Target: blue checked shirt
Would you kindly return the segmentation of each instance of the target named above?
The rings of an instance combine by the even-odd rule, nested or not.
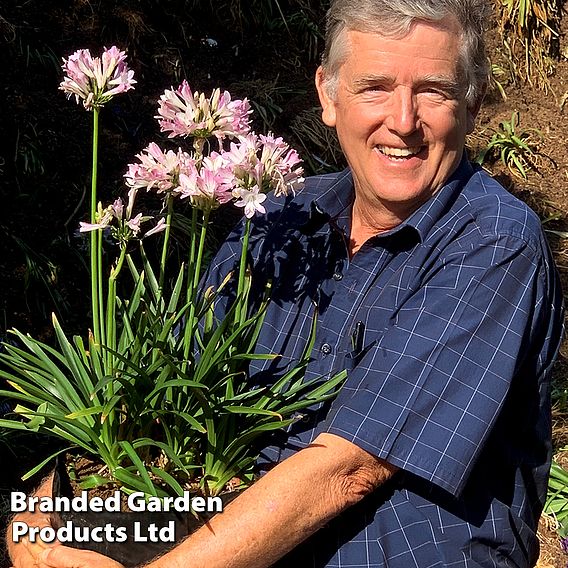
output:
[[[267,279],[273,280],[273,293],[257,350],[282,354],[277,360],[253,362],[250,378],[256,386],[276,379],[304,350],[317,305],[317,334],[307,379],[348,369],[348,379],[336,400],[310,412],[288,432],[275,435],[263,453],[259,468],[266,468],[309,444],[320,432],[331,432],[402,469],[370,497],[339,516],[280,562],[278,566],[311,567],[529,567],[538,557],[536,526],[544,499],[550,455],[550,372],[562,335],[562,298],[557,274],[537,216],[481,170],[477,171],[464,159],[445,187],[394,230],[373,237],[349,260],[347,249],[354,186],[350,171],[308,179],[304,190],[284,205],[276,199],[268,201],[267,214],[255,220],[251,243],[255,282],[260,296]],[[233,267],[240,253],[239,230],[231,235],[212,264],[210,280],[217,284]]]

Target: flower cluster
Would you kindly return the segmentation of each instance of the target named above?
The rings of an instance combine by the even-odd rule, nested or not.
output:
[[[80,222],[80,232],[89,232],[110,227],[113,238],[123,245],[133,238],[139,237],[141,230],[141,224],[153,219],[153,216],[144,216],[141,212],[133,216],[134,205],[137,194],[137,188],[131,188],[128,194],[128,202],[126,207],[121,198],[116,199],[113,203],[104,209],[99,201],[94,223]],[[165,218],[160,218],[158,222],[150,229],[144,233],[144,237],[160,232],[166,228]],[[112,224],[115,219],[116,224]]]
[[[88,110],[102,106],[114,96],[132,89],[135,83],[133,71],[128,69],[126,62],[126,54],[115,46],[104,50],[102,56],[93,58],[88,49],[80,49],[63,62],[63,69],[66,75],[59,88],[67,93],[68,97],[74,94],[77,104],[82,98],[84,107]]]
[[[179,179],[180,173],[194,167],[195,161],[190,155],[179,148],[177,152],[170,150],[164,152],[156,143],[150,143],[148,147],[136,156],[139,160],[139,164],[130,164],[124,177],[128,186],[137,189],[144,188],[161,193],[175,192],[179,190]]]
[[[228,92],[215,89],[209,97],[197,91],[193,92],[185,80],[177,89],[166,90],[159,101],[157,118],[162,132],[168,133],[168,137],[194,138],[193,152],[189,153],[185,149],[165,150],[152,141],[137,157],[138,163],[130,164],[124,177],[129,190],[129,205],[125,209],[120,199],[103,209],[101,205],[90,223],[82,223],[80,230],[84,232],[108,227],[116,218],[118,227],[111,232],[122,242],[140,235],[140,223],[149,219],[140,215],[133,217],[131,204],[138,190],[143,189],[161,194],[166,200],[176,197],[189,200],[193,206],[203,211],[210,211],[232,200],[236,206],[243,207],[245,216],[250,219],[255,213],[264,213],[265,194],[271,191],[278,197],[300,189],[303,183],[302,170],[298,154],[279,137],[251,133],[249,116],[252,112],[248,100],[233,100]],[[92,58],[88,50],[79,50],[64,61],[63,69],[67,74],[59,89],[82,100],[86,109],[101,106],[116,94],[124,92],[134,86],[133,72],[126,67],[126,54],[114,46],[104,50],[101,58]],[[218,140],[218,151],[204,152],[210,138]],[[162,228],[165,221],[161,219],[156,228]],[[152,228],[145,236],[158,230]]]
[[[176,151],[163,151],[153,142],[138,156],[139,163],[130,165],[125,176],[127,185],[131,188],[153,190],[159,193],[170,192],[182,198],[189,198],[193,206],[203,210],[212,210],[236,197],[235,205],[244,207],[246,217],[251,218],[255,211],[265,213],[261,204],[266,198],[266,192],[273,190],[277,197],[299,190],[303,182],[300,160],[296,151],[292,149],[280,138],[251,133],[231,143],[228,150],[215,151],[201,158],[192,157],[180,148]]]
[[[192,92],[185,80],[177,90],[167,90],[160,99],[157,118],[162,131],[169,133],[170,138],[191,136],[199,140],[214,137],[219,141],[219,151],[212,151],[206,156],[203,152],[204,144],[196,144],[194,153],[190,155],[182,149],[165,151],[152,142],[138,157],[139,163],[130,165],[125,177],[128,187],[167,192],[190,200],[193,206],[203,210],[211,210],[235,198],[235,205],[244,208],[245,217],[250,218],[257,212],[264,213],[265,194],[272,190],[277,197],[299,190],[303,183],[302,170],[298,153],[281,139],[271,135],[258,135],[251,131],[249,122],[250,106],[247,100],[231,100],[230,94],[216,89],[209,98],[198,92]],[[223,143],[227,138],[230,142],[228,147]]]
[[[202,93],[192,91],[185,80],[177,90],[166,90],[160,98],[159,108],[157,118],[163,132],[170,132],[169,137],[182,136],[192,136],[198,138],[208,138],[213,135],[220,140],[228,136],[237,136],[246,134],[250,127],[248,117],[251,111],[250,106],[246,98],[242,100],[231,100],[230,94],[226,91],[221,93],[220,89],[215,89],[209,99]]]

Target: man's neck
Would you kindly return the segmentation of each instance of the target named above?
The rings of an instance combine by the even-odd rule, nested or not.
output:
[[[351,229],[349,243],[349,254],[352,258],[365,242],[372,237],[388,231],[399,225],[402,221],[408,217],[408,214],[400,214],[385,207],[378,203],[371,205],[367,203],[363,203],[356,196],[353,204],[351,220]]]

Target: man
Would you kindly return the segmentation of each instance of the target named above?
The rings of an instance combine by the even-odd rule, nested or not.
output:
[[[309,378],[348,368],[348,379],[335,402],[315,410],[284,437],[275,438],[262,456],[268,472],[202,529],[149,566],[154,568],[303,566],[310,567],[529,567],[538,557],[536,525],[542,506],[550,455],[549,374],[560,341],[562,325],[561,290],[537,216],[484,173],[473,168],[464,157],[464,144],[482,100],[486,75],[482,30],[487,8],[482,0],[335,0],[329,11],[326,53],[316,78],[325,124],[335,127],[350,167],[345,172],[308,179],[304,190],[282,209],[273,203],[255,227],[253,253],[255,279],[261,288],[266,278],[273,281],[273,297],[259,341],[259,350],[282,353],[280,360],[257,362],[252,378],[258,383],[274,380],[290,361],[298,358],[307,340],[316,305],[318,322],[316,343],[307,372]],[[39,554],[38,566],[117,568],[118,564],[92,553],[55,546]],[[223,277],[238,258],[237,233],[225,243],[211,271],[212,283]],[[32,565],[26,548],[12,547],[15,567]]]

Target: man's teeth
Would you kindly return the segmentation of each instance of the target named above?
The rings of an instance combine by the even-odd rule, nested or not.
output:
[[[421,147],[398,148],[383,146],[377,146],[378,150],[383,154],[388,156],[397,157],[407,157],[420,153]]]

